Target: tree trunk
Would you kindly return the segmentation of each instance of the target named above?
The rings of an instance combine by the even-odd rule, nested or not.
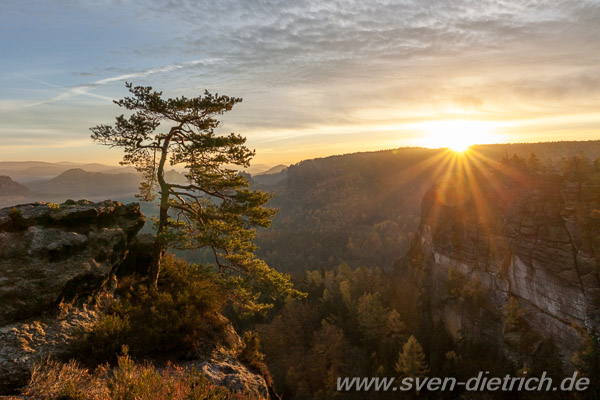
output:
[[[149,270],[149,282],[152,288],[157,288],[157,285],[160,272],[160,265],[164,254],[168,246],[164,235],[166,232],[168,221],[168,190],[162,190],[161,195],[161,201],[159,219],[159,223],[155,240],[154,245],[151,264]]]
[[[157,239],[154,244],[154,247],[152,253],[152,258],[150,266],[148,272],[149,276],[148,277],[148,282],[150,286],[155,289],[157,288],[158,280],[160,272],[160,267],[162,259],[164,252],[162,244]]]
[[[164,178],[164,167],[167,157],[171,134],[164,139],[161,151],[161,156],[158,164],[157,175],[157,179],[160,189],[160,206],[159,223],[156,236],[148,278],[152,288],[156,289],[160,273],[160,269],[162,258],[168,246],[167,239],[163,236],[166,232],[168,223],[169,199],[169,187]]]

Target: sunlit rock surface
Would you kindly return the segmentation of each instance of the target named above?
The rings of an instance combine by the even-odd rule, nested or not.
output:
[[[506,332],[503,310],[510,296],[515,297],[526,312],[524,316],[528,329],[540,340],[552,338],[558,346],[567,369],[572,368],[570,363],[573,353],[581,349],[582,340],[580,326],[589,331],[599,328],[600,284],[599,274],[600,244],[600,187],[588,184],[490,179],[479,179],[475,185],[438,185],[427,193],[422,204],[422,221],[418,237],[408,257],[397,264],[407,288],[412,288],[413,300],[422,306],[422,311],[429,314],[431,324],[441,324],[454,339],[466,338],[489,343],[504,350],[507,356],[521,362],[535,352],[535,345],[530,349],[511,345],[517,335]],[[459,286],[465,295],[460,296],[450,288]]]

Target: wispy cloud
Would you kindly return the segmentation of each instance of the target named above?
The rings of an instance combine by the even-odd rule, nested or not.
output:
[[[130,79],[144,77],[151,75],[162,73],[166,73],[199,65],[207,65],[215,62],[215,60],[193,60],[185,62],[173,64],[144,70],[102,79],[91,82],[92,83],[81,84],[71,88],[64,88],[46,83],[39,80],[33,80],[48,86],[65,89],[67,89],[53,97],[39,101],[27,103],[21,103],[7,104],[7,102],[0,102],[0,108],[6,109],[16,109],[33,107],[45,104],[66,100],[78,96],[86,96],[112,102],[113,98],[93,93],[91,91],[96,88],[116,82],[123,82]]]

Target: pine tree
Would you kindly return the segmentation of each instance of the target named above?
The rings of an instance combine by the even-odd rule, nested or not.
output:
[[[420,377],[424,377],[429,371],[428,366],[425,360],[425,355],[421,346],[415,337],[412,334],[404,345],[402,350],[399,354],[395,369],[397,373],[404,377],[411,377],[415,378]]]
[[[393,341],[400,341],[404,337],[404,333],[406,329],[406,326],[402,320],[399,313],[393,308],[388,314],[386,319],[385,334],[387,339]]]
[[[380,293],[377,293],[371,294],[365,294],[359,298],[357,305],[357,318],[360,332],[367,343],[371,344],[382,339],[386,328],[387,312],[382,303]]]
[[[533,151],[530,155],[528,162],[528,166],[529,170],[532,174],[537,174],[541,172],[541,163],[539,159],[536,154]]]
[[[122,165],[132,165],[143,175],[139,197],[145,201],[151,201],[159,195],[159,209],[153,255],[149,271],[149,283],[156,289],[163,255],[169,247],[179,249],[208,249],[214,257],[215,263],[230,290],[231,299],[251,309],[257,310],[263,307],[258,301],[261,292],[270,289],[278,293],[300,294],[293,290],[288,278],[269,268],[265,262],[255,257],[253,242],[256,227],[268,227],[277,210],[264,207],[271,195],[258,191],[250,190],[247,178],[231,166],[248,167],[254,153],[245,146],[245,138],[234,133],[220,134],[215,131],[222,123],[216,118],[229,110],[242,99],[208,93],[192,98],[180,97],[164,99],[161,92],[152,91],[152,87],[140,87],[125,83],[132,96],[116,101],[117,105],[133,112],[129,117],[117,116],[115,125],[101,125],[91,128],[93,140],[101,144],[125,149]],[[164,170],[167,164],[184,167],[187,184],[169,182]]]
[[[383,335],[379,340],[380,340],[378,351],[387,368],[393,369],[396,361],[396,357],[400,350],[404,341],[406,340],[406,326],[402,320],[399,313],[395,309],[391,309],[388,313],[385,324]]]

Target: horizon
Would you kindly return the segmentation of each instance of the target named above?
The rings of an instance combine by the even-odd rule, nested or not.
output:
[[[438,151],[442,150],[453,151],[460,153],[463,151],[454,150],[450,147],[436,147],[414,146],[403,146],[395,148],[388,148],[332,154],[307,158],[298,161],[293,163],[265,164],[255,163],[251,162],[250,167],[245,170],[255,174],[260,174],[267,171],[272,168],[279,166],[289,167],[305,161],[365,153],[392,152],[399,150],[407,150],[416,149]],[[0,164],[5,163],[38,163],[61,164],[74,164],[74,169],[78,169],[86,165],[99,165],[114,168],[136,168],[130,165],[120,165],[119,163],[113,164],[98,162],[82,162],[63,160],[59,161],[35,160],[8,160],[0,159]],[[481,144],[474,144],[463,150],[473,150],[478,147],[493,146],[534,145],[571,143],[600,142],[600,139],[590,139],[586,140],[565,140],[526,142],[493,143]],[[175,170],[180,172],[185,169],[180,164],[169,166],[168,170]]]
[[[585,1],[530,4],[490,1],[476,7],[468,2],[423,4],[415,1],[402,4],[381,2],[328,5],[312,0],[284,5],[267,2],[179,3],[141,1],[130,5],[111,0],[96,4],[62,1],[47,4],[34,0],[4,4],[0,18],[5,63],[0,68],[0,135],[4,140],[0,156],[3,160],[36,159],[117,164],[122,152],[92,143],[89,127],[112,122],[122,111],[111,101],[128,95],[123,82],[152,86],[170,96],[193,96],[207,90],[245,99],[222,117],[224,133],[232,131],[248,138],[248,147],[256,150],[255,164],[282,165],[330,155],[410,146],[436,148],[477,144],[597,139],[600,120],[600,79],[596,55],[600,53],[600,5]]]

